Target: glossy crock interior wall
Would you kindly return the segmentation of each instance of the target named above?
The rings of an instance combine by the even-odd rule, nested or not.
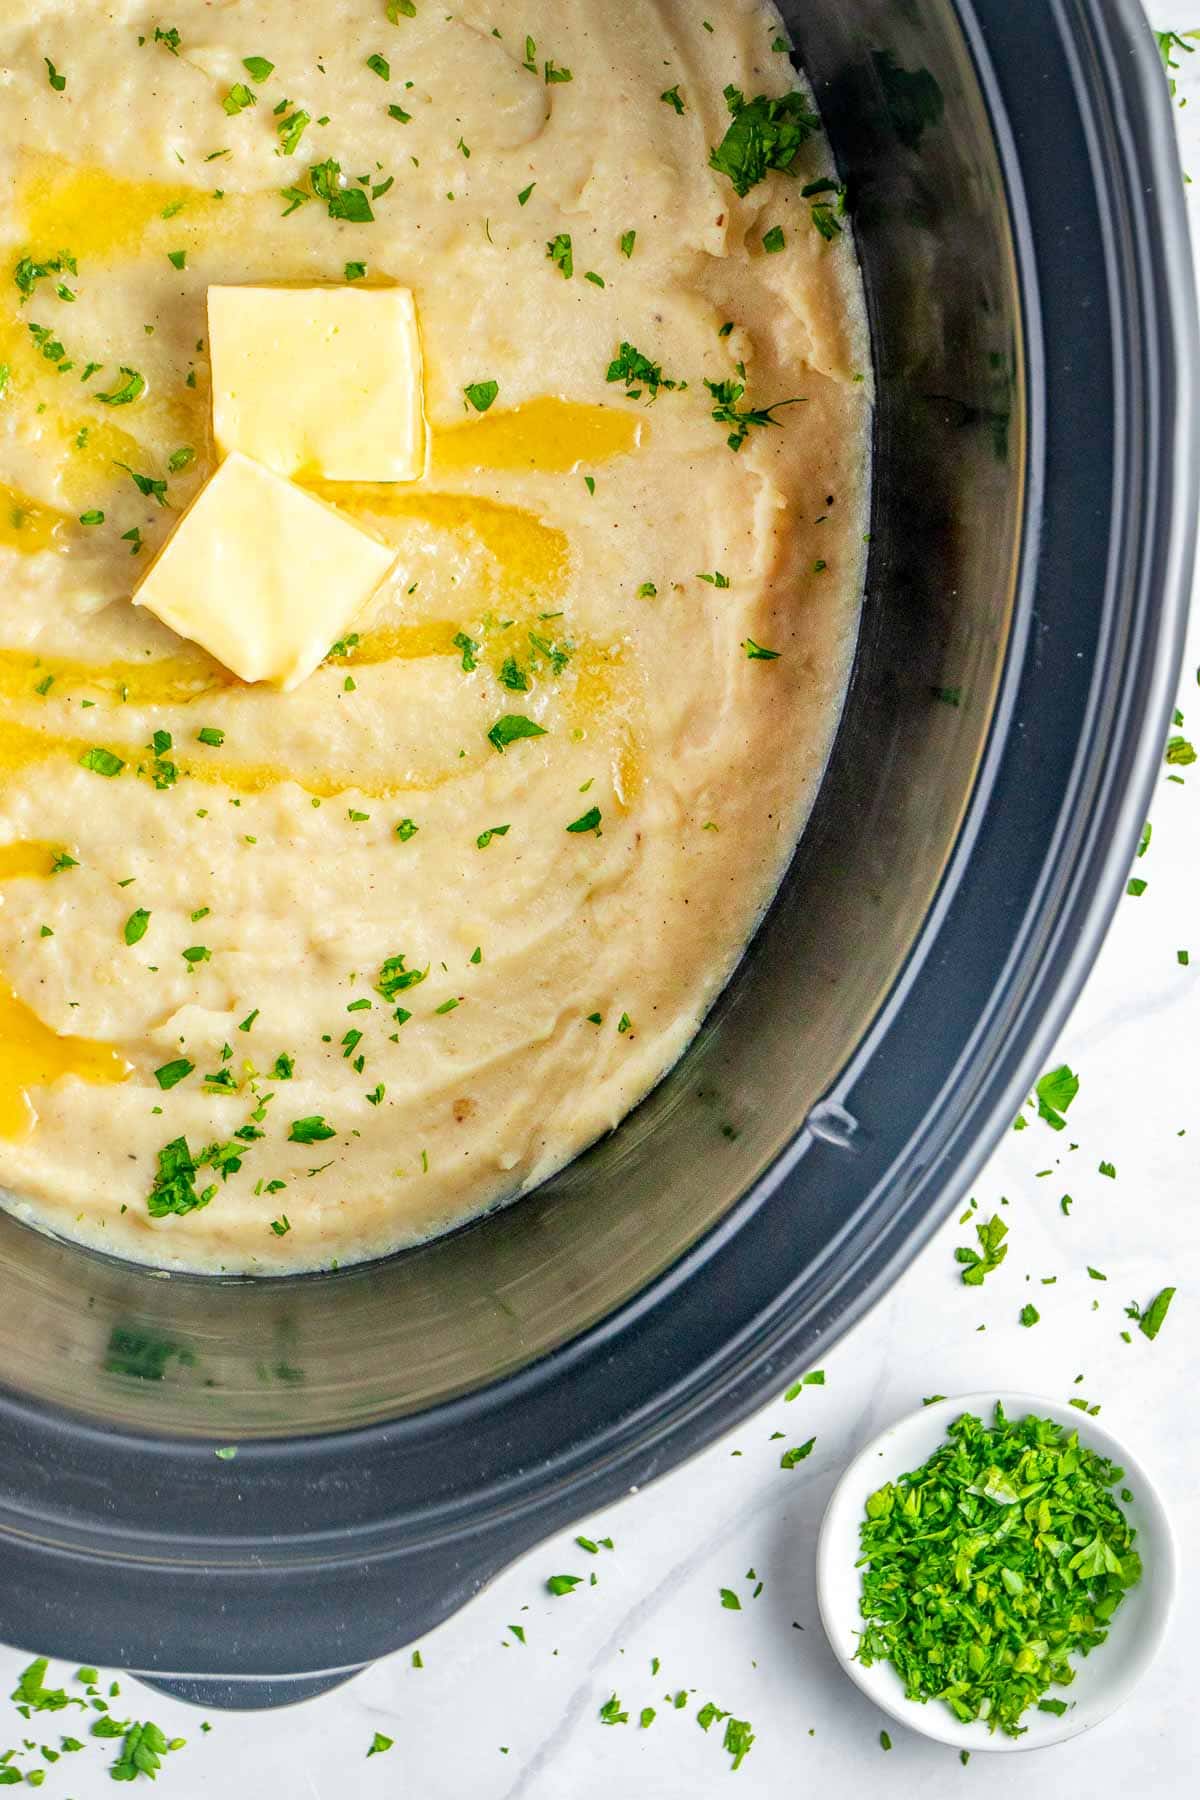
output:
[[[163,1278],[51,1242],[0,1215],[0,1380],[10,1391],[136,1429],[233,1435],[323,1430],[395,1415],[477,1386],[553,1347],[625,1302],[716,1222],[801,1133],[808,1115],[865,1031],[927,912],[966,801],[986,731],[1007,636],[1020,521],[1023,413],[1019,334],[1005,200],[979,89],[948,0],[806,1],[785,8],[848,184],[871,311],[879,400],[868,593],[846,711],[817,808],[783,887],[743,964],[681,1064],[621,1128],[533,1196],[449,1238],[366,1269],[268,1284]],[[821,1234],[796,1218],[796,1264],[821,1256]],[[853,1157],[846,1157],[840,1219],[857,1205]]]

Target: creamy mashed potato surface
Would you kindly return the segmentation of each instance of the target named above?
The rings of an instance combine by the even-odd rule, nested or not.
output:
[[[775,12],[756,0],[415,0],[176,0],[167,13],[132,0],[12,0],[0,20],[0,1179],[20,1215],[80,1241],[170,1268],[276,1273],[376,1256],[528,1189],[620,1119],[678,1057],[733,966],[779,878],[814,795],[842,695],[860,589],[869,396],[856,271],[824,140],[806,116]],[[244,684],[129,600],[214,466],[205,300],[210,285],[401,283],[415,296],[424,356],[428,467],[413,483],[311,483],[318,495],[395,548],[393,572],[314,674],[292,693]]]

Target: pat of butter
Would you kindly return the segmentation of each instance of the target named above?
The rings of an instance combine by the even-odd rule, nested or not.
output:
[[[198,495],[133,596],[134,604],[146,607],[175,632],[199,644],[246,682],[266,681],[291,690],[312,673],[371,596],[395,560],[396,553],[330,507],[244,455],[230,455]]]
[[[336,481],[414,481],[424,473],[425,457],[421,348],[412,293],[404,287],[213,287],[207,293],[215,437],[222,455],[239,450],[285,476]]]

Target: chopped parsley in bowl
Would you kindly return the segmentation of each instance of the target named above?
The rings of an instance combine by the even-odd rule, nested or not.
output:
[[[1175,1558],[1169,1521],[1148,1476],[1112,1434],[1059,1403],[1023,1395],[988,1394],[938,1401],[899,1421],[858,1455],[837,1485],[823,1521],[818,1551],[818,1596],[824,1626],[837,1659],[863,1690],[898,1721],[963,1751],[1037,1748],[1075,1736],[1119,1707],[1149,1665],[1163,1636],[1175,1582]]]

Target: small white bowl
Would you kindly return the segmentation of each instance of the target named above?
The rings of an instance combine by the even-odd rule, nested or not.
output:
[[[1007,1752],[1040,1748],[1068,1740],[1102,1721],[1125,1701],[1154,1659],[1165,1633],[1177,1580],[1175,1545],[1168,1517],[1148,1474],[1127,1448],[1093,1418],[1062,1403],[1033,1395],[988,1391],[940,1401],[902,1418],[868,1445],[850,1464],[832,1494],[822,1522],[817,1549],[817,1595],[823,1626],[838,1662],[863,1691],[898,1722],[932,1739],[973,1752]],[[1076,1678],[1068,1687],[1051,1687],[1048,1697],[1065,1700],[1068,1710],[1060,1716],[1031,1709],[1023,1716],[1024,1735],[1013,1739],[979,1721],[961,1723],[941,1701],[910,1701],[892,1664],[879,1661],[868,1667],[854,1659],[863,1622],[859,1609],[861,1587],[859,1530],[868,1496],[886,1482],[919,1468],[945,1438],[949,1424],[968,1411],[989,1423],[997,1400],[1011,1420],[1033,1413],[1077,1431],[1081,1442],[1121,1467],[1134,1500],[1120,1504],[1135,1530],[1144,1573],[1116,1611],[1107,1641],[1086,1657],[1075,1658]]]

